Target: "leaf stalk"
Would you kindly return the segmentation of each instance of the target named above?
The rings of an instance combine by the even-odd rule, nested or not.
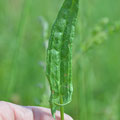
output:
[[[64,106],[60,106],[60,108],[61,120],[64,120]],[[60,104],[63,104],[63,97],[61,95],[60,100]]]

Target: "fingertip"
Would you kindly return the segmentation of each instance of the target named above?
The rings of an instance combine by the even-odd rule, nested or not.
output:
[[[67,120],[73,120],[73,118],[65,113],[64,114],[64,119]],[[60,111],[57,111],[56,114],[56,118],[57,120],[61,120],[60,113]]]
[[[34,119],[42,118],[40,119],[42,120],[54,120],[52,116],[51,111],[49,108],[38,107],[34,107],[33,105],[33,107],[30,106],[26,108],[32,109],[34,115]],[[55,117],[56,115],[56,120],[61,120],[60,113],[60,111],[56,111]],[[68,116],[70,115],[64,114],[64,119],[67,120],[73,120],[72,117]]]
[[[74,119],[70,116],[66,114],[65,115],[65,120],[72,120]]]

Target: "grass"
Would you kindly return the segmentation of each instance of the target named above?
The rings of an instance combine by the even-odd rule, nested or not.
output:
[[[18,68],[19,56],[21,48],[21,46],[23,38],[25,27],[26,22],[27,20],[27,16],[28,16],[31,4],[31,0],[26,0],[28,1],[24,1],[22,7],[22,9],[19,22],[18,25],[18,26],[15,38],[16,40],[15,39],[16,44],[15,42],[15,47],[14,51],[13,60],[12,59],[13,63],[11,64],[13,64],[11,72],[10,80],[8,88],[7,92],[8,90],[8,98],[10,94],[11,95],[12,92],[14,88],[16,81],[17,77],[16,79],[16,75],[18,71],[17,66]]]
[[[120,20],[119,12],[120,10],[120,1],[116,0],[112,1],[113,0],[81,0],[80,6],[81,10],[80,10],[78,23],[77,28],[76,39],[74,40],[73,51],[73,78],[74,90],[73,99],[72,103],[65,107],[65,112],[72,116],[76,120],[102,120],[106,119],[119,120],[120,117],[119,112],[119,105],[120,95],[119,97],[120,76],[119,72],[120,66],[120,57],[119,53],[120,49],[119,47],[120,43],[119,39],[120,33],[115,34],[110,36],[108,40],[101,45],[88,52],[85,56],[81,56],[80,46],[82,41],[85,41],[89,33],[95,24],[104,17],[109,18],[112,22]],[[48,100],[47,95],[48,87],[46,82],[45,73],[43,68],[40,63],[44,64],[45,60],[45,49],[44,45],[45,41],[42,37],[42,27],[39,21],[39,15],[45,18],[49,25],[48,33],[50,33],[51,26],[56,17],[61,4],[62,4],[63,0],[51,0],[53,1],[45,0],[37,0],[32,3],[31,7],[26,24],[24,28],[24,34],[22,37],[22,42],[20,46],[19,58],[17,64],[17,74],[13,73],[16,76],[15,79],[11,94],[7,98],[6,94],[8,94],[6,90],[9,86],[10,81],[11,71],[13,68],[13,58],[15,51],[16,46],[15,42],[16,38],[16,32],[18,29],[18,24],[20,20],[20,15],[22,11],[23,5],[23,0],[16,1],[14,0],[10,3],[6,0],[0,0],[0,12],[1,10],[0,19],[0,100],[8,100],[17,103],[25,105],[39,105],[48,107]]]

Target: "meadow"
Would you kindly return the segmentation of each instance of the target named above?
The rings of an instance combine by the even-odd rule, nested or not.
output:
[[[73,77],[72,77],[74,89],[72,102],[65,107],[65,112],[74,118],[74,120],[120,120],[120,72],[120,20],[120,0],[80,0],[80,5],[79,14],[76,27],[76,33],[75,38],[73,42]],[[45,71],[46,67],[46,55],[47,43],[50,35],[50,31],[53,24],[56,18],[58,12],[64,0],[0,0],[0,100],[8,101],[19,104],[24,105],[36,105],[45,107],[49,107],[49,101],[48,101],[50,93],[49,86]]]

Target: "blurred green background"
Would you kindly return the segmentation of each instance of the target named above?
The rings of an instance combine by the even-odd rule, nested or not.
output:
[[[49,89],[49,85],[45,75],[45,65],[46,51],[47,41],[49,38],[51,27],[54,22],[60,8],[64,0],[0,0],[0,100],[8,101],[24,105],[38,105],[46,107],[49,107],[49,103],[48,100],[50,92]],[[120,20],[120,0],[80,0],[80,8],[76,31],[76,36],[73,42],[73,83],[74,87],[73,100],[70,104],[65,107],[65,112],[74,118],[74,120],[120,120],[120,32],[118,31],[113,34],[107,35],[108,39],[103,42],[103,44],[95,46],[93,49],[91,49],[84,54],[81,53],[81,47],[84,41],[88,40],[92,30],[96,24],[104,18],[109,19],[113,23]]]

